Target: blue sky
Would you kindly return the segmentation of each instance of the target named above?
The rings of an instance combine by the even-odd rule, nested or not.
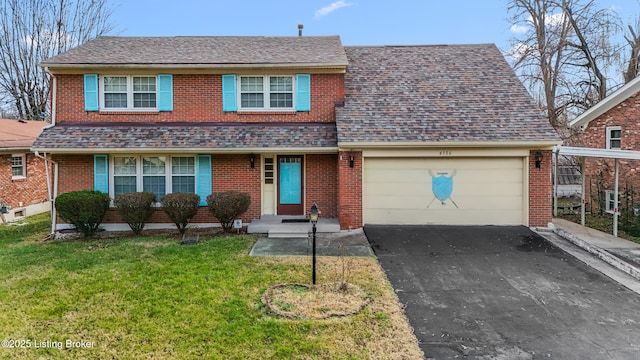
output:
[[[279,0],[128,0],[120,3],[116,0],[112,19],[117,29],[116,34],[124,36],[157,36],[202,35],[220,36],[239,35],[296,36],[298,23],[304,24],[304,35],[340,35],[344,45],[429,44],[496,43],[503,52],[508,49],[508,39],[512,36],[507,11],[507,0]],[[640,14],[639,0],[599,0],[602,7],[614,7],[625,21],[630,21]]]

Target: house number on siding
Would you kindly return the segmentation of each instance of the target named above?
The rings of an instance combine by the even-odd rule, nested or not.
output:
[[[438,153],[442,156],[450,156],[452,155],[452,151],[448,150],[442,150]]]

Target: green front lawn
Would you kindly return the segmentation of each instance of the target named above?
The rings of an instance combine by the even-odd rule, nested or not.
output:
[[[350,281],[361,286],[374,300],[363,312],[353,316],[323,320],[287,320],[272,314],[260,304],[260,296],[271,285],[288,282],[309,283],[311,262],[307,257],[257,258],[246,255],[255,240],[250,236],[241,236],[209,238],[199,245],[182,246],[172,237],[148,237],[104,240],[42,241],[48,232],[49,220],[45,215],[28,219],[26,226],[0,226],[0,340],[22,340],[23,349],[0,347],[0,358],[202,358],[225,359],[318,359],[421,358],[421,352],[391,289],[375,259],[353,259]],[[342,263],[338,258],[319,258],[318,269],[319,283],[339,280]],[[89,343],[91,348],[67,348],[68,341]]]

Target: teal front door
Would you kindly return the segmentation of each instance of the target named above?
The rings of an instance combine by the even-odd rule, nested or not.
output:
[[[304,215],[303,190],[303,156],[278,156],[278,202],[277,209],[278,215]]]

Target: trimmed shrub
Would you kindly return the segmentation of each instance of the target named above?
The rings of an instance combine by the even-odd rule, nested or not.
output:
[[[109,196],[99,191],[91,190],[84,190],[80,191],[74,191],[61,194],[55,199],[55,207],[60,217],[71,224],[86,237],[92,236],[98,229],[109,207]]]
[[[250,194],[236,191],[225,191],[227,192],[214,193],[206,197],[209,212],[220,221],[220,222],[224,231],[231,231],[234,220],[247,211],[251,203]]]
[[[192,218],[196,215],[198,208],[200,199],[198,195],[191,193],[172,193],[164,196],[161,201],[162,210],[166,213],[169,218],[176,226],[180,234],[184,234],[187,226]]]
[[[150,218],[154,211],[153,204],[156,198],[155,194],[151,192],[132,192],[130,193],[122,194],[115,197],[114,202],[116,209],[123,219],[129,226],[135,235],[140,234],[149,218]]]

